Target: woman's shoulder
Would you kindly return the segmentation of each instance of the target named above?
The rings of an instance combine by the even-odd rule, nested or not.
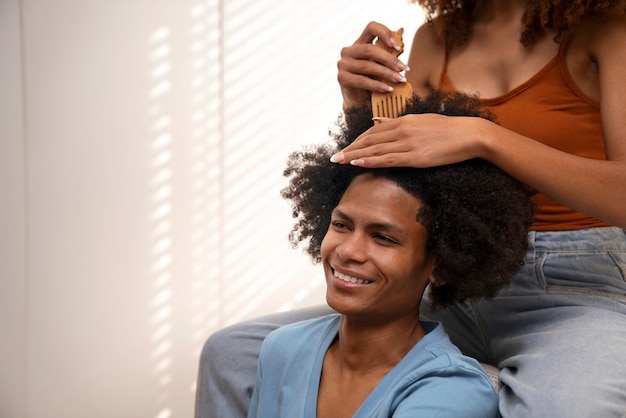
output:
[[[601,97],[602,82],[612,87],[606,91],[621,91],[616,84],[621,82],[621,70],[626,62],[626,50],[622,47],[626,42],[626,14],[616,17],[593,20],[580,26],[575,32],[567,35],[568,44],[566,51],[568,68],[574,80],[584,93],[598,101]]]
[[[445,43],[441,36],[439,36],[436,29],[432,23],[427,22],[420,26],[414,35],[408,60],[408,66],[412,69],[407,74],[407,78],[414,88],[415,92],[419,94],[425,94],[429,89],[436,88],[445,58]]]
[[[626,14],[609,18],[597,18],[581,25],[573,32],[565,35],[570,41],[569,49],[579,50],[587,54],[590,59],[596,59],[606,55],[617,54],[623,54],[624,49],[623,47],[626,36]]]

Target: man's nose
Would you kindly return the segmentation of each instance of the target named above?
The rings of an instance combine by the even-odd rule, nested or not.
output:
[[[367,258],[367,251],[366,238],[363,233],[354,232],[345,237],[345,238],[337,247],[336,251],[341,260],[347,263],[347,261],[364,262]]]

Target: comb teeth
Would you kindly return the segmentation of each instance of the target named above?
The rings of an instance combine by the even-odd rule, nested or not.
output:
[[[395,118],[403,114],[405,110],[407,101],[409,100],[413,93],[412,86],[407,82],[404,83],[396,84],[393,91],[386,93],[378,93],[372,92],[371,102],[372,106],[372,113],[374,117]]]
[[[396,117],[404,113],[406,105],[407,98],[402,95],[388,95],[375,102],[372,110],[375,117],[384,117],[391,118]]]

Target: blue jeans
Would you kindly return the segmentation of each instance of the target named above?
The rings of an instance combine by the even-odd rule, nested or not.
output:
[[[433,314],[423,305],[422,316],[442,321],[453,342],[466,354],[498,367],[503,388],[500,392],[500,412],[503,417],[626,417],[626,232],[618,228],[596,228],[586,230],[558,232],[531,232],[529,249],[524,267],[508,286],[493,300],[458,305]]]
[[[452,340],[465,353],[483,362],[497,365],[501,370],[500,413],[505,417],[603,417],[626,418],[626,232],[618,228],[596,228],[578,231],[550,232],[532,232],[525,266],[507,287],[493,300],[462,304],[434,312],[430,311],[426,297],[422,309],[422,318],[442,321]],[[278,326],[330,312],[328,307],[318,309],[279,314],[225,328],[209,338],[201,355],[196,398],[196,417],[245,417],[256,374],[256,361],[262,340],[267,333]]]

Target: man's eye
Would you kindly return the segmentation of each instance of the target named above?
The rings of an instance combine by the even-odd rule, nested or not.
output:
[[[392,239],[385,235],[379,234],[374,235],[375,240],[376,239],[387,243],[396,243],[396,241]]]
[[[334,221],[330,223],[336,228],[343,229],[348,227],[343,223],[339,221]]]

